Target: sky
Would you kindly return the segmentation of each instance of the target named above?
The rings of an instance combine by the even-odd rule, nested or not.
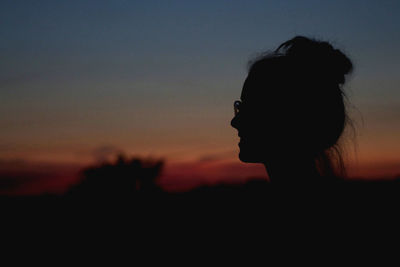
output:
[[[281,0],[273,1],[206,1],[102,1],[12,1],[2,0],[0,5],[0,166],[16,161],[48,163],[85,163],[122,151],[128,154],[162,158],[171,163],[197,162],[206,159],[230,161],[237,161],[237,132],[229,126],[233,115],[233,101],[239,98],[247,70],[247,62],[262,52],[274,49],[281,43],[297,35],[303,35],[329,41],[352,59],[355,69],[345,88],[351,104],[349,108],[357,130],[356,142],[349,144],[349,161],[354,162],[354,174],[387,175],[400,173],[400,77],[399,73],[400,61],[400,1],[285,1]]]

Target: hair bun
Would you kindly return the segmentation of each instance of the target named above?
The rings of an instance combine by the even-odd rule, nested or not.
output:
[[[337,73],[336,77],[337,76],[340,77],[338,83],[343,84],[345,80],[344,76],[348,74],[352,71],[353,67],[351,62],[349,58],[339,50],[338,49],[334,49],[333,58],[332,58],[334,63],[333,64]]]
[[[345,83],[345,75],[350,73],[353,67],[349,58],[338,49],[334,49],[332,45],[327,42],[314,40],[302,36],[298,36],[280,45],[276,51],[276,53],[296,59],[300,63],[302,67],[306,67],[307,70],[317,74],[323,74],[323,77],[327,77],[333,82],[340,84]]]

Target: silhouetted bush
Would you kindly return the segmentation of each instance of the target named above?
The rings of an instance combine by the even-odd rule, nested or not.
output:
[[[96,166],[89,167],[82,171],[82,178],[81,182],[73,187],[68,194],[69,196],[76,197],[111,199],[130,198],[137,194],[152,194],[161,192],[161,190],[156,183],[162,169],[164,163],[160,160],[145,160],[137,158],[133,158],[129,159],[123,155],[119,155],[114,162],[106,163]]]

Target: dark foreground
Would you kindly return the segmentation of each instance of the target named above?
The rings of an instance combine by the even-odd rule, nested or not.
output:
[[[200,219],[214,221],[220,218],[232,218],[229,222],[253,218],[268,218],[269,221],[288,216],[297,221],[302,218],[328,216],[334,218],[345,218],[354,216],[361,213],[372,215],[377,212],[397,215],[398,208],[400,203],[400,178],[388,180],[361,181],[339,179],[332,182],[317,183],[272,184],[264,179],[253,179],[244,184],[232,185],[224,184],[213,186],[204,186],[187,192],[177,193],[164,192],[156,183],[164,162],[157,161],[146,161],[134,158],[130,160],[120,156],[116,161],[88,168],[82,172],[83,177],[80,183],[73,187],[63,195],[15,196],[0,196],[0,203],[5,219],[23,215],[29,221],[49,217],[53,220],[57,218],[69,219],[95,217],[104,217],[104,221],[113,220],[120,221],[122,218],[127,221],[164,223],[169,221],[182,220],[183,222],[193,216]],[[12,213],[7,217],[8,212]]]

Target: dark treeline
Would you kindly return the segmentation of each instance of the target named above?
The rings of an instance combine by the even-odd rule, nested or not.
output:
[[[400,178],[389,180],[354,180],[338,179],[334,182],[325,183],[287,184],[281,184],[271,183],[264,179],[255,177],[242,184],[222,184],[211,186],[202,186],[186,192],[173,193],[164,191],[158,184],[158,179],[161,175],[164,163],[162,160],[149,160],[119,155],[115,160],[86,168],[81,173],[81,179],[79,183],[73,186],[64,195],[54,195],[48,194],[37,196],[0,196],[2,202],[26,200],[47,202],[61,200],[65,202],[77,203],[82,201],[97,202],[116,202],[130,204],[141,202],[146,203],[158,203],[162,204],[166,201],[172,201],[176,204],[184,204],[186,200],[203,199],[205,203],[213,201],[232,203],[244,201],[259,201],[263,202],[271,198],[289,202],[293,200],[298,201],[317,201],[325,200],[335,203],[343,202],[353,199],[359,201],[360,199],[371,201],[397,197],[400,189]]]
[[[224,184],[198,187],[187,192],[175,193],[166,192],[158,185],[157,181],[162,171],[163,162],[124,157],[120,156],[114,161],[87,168],[82,171],[82,180],[63,195],[19,196],[0,196],[0,205],[2,209],[2,220],[10,223],[10,227],[17,226],[25,232],[33,233],[50,232],[56,236],[64,235],[85,236],[89,233],[102,239],[104,235],[119,236],[129,236],[131,240],[154,240],[149,237],[159,238],[166,234],[170,236],[166,240],[176,239],[176,233],[192,239],[194,233],[201,236],[202,231],[234,235],[239,233],[256,236],[266,232],[269,239],[271,234],[280,235],[276,229],[306,233],[311,229],[324,229],[324,234],[335,235],[331,230],[349,232],[367,224],[371,225],[373,220],[384,222],[393,222],[397,214],[400,197],[400,179],[384,181],[339,181],[334,184],[321,183],[317,185],[303,184],[288,185],[270,183],[264,179],[254,178],[243,184]]]

